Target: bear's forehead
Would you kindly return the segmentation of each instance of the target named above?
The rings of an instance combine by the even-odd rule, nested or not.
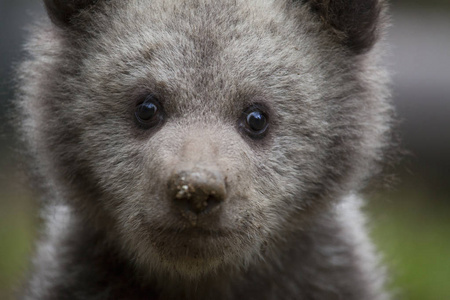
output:
[[[105,7],[97,22],[93,19],[93,24],[99,27],[97,31],[87,43],[85,49],[86,56],[83,71],[94,81],[101,82],[106,77],[111,83],[106,83],[118,89],[142,89],[163,94],[181,106],[195,106],[228,105],[230,111],[234,105],[242,106],[265,99],[272,99],[275,94],[285,93],[288,88],[293,93],[313,94],[318,87],[327,67],[334,68],[333,62],[322,66],[319,62],[324,60],[324,55],[318,50],[317,41],[309,34],[302,35],[297,23],[279,4],[283,1],[257,1],[250,3],[243,1],[228,1],[188,0],[183,1],[116,1],[114,5]],[[316,86],[309,84],[312,78]]]

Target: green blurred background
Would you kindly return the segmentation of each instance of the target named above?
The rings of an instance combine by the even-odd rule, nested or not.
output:
[[[450,0],[400,0],[393,3],[392,16],[393,25],[390,29],[389,39],[391,54],[388,58],[388,63],[394,74],[394,99],[401,122],[400,129],[404,147],[411,152],[393,172],[398,179],[391,187],[369,193],[367,211],[371,218],[370,225],[374,239],[383,253],[392,275],[391,287],[399,299],[428,300],[450,300],[450,247]],[[8,116],[8,102],[13,96],[12,70],[14,65],[24,55],[21,50],[26,26],[34,18],[43,15],[43,10],[39,0],[0,0],[0,200],[0,299],[12,299],[12,290],[18,289],[29,264],[30,257],[39,228],[39,210],[33,193],[26,181],[26,168],[21,167],[21,160],[14,149],[12,127],[5,123]]]

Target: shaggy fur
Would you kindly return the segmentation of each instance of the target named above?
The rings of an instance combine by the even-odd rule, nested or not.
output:
[[[313,299],[380,300],[389,298],[383,288],[384,276],[373,248],[365,233],[358,192],[371,176],[379,172],[379,164],[388,145],[391,115],[386,71],[380,64],[381,44],[376,42],[383,31],[385,11],[383,1],[193,0],[68,1],[44,0],[51,22],[43,21],[36,26],[26,47],[29,55],[18,71],[20,86],[17,102],[22,134],[34,161],[36,179],[42,184],[47,227],[38,247],[24,299]],[[204,170],[218,175],[226,191],[216,211],[187,215],[175,207],[170,185],[172,174],[187,171]],[[137,102],[150,94],[158,98],[164,110],[164,122],[147,130],[137,126],[134,116]],[[243,111],[255,104],[264,107],[269,121],[267,135],[253,139],[243,128]]]

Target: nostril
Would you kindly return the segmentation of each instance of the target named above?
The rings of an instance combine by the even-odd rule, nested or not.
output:
[[[217,197],[215,193],[213,193],[209,195],[205,203],[204,203],[206,206],[204,210],[206,212],[213,210],[216,207],[221,203],[223,199],[221,199],[218,197]]]
[[[185,171],[177,172],[173,174],[169,183],[169,194],[175,205],[177,205],[182,211],[190,211],[196,214],[205,213],[209,212],[218,207],[225,198],[225,183],[223,177],[220,173],[203,170],[196,170],[191,172]]]

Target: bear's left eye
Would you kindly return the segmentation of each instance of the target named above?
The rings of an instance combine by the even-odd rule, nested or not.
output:
[[[253,111],[247,115],[246,121],[250,129],[256,132],[259,132],[264,129],[267,125],[267,120],[264,114],[260,111]]]
[[[139,103],[136,107],[135,114],[135,118],[139,125],[145,129],[150,129],[148,128],[154,127],[160,124],[164,117],[163,113],[163,109],[161,105],[155,96],[150,95],[145,98],[144,102]]]
[[[269,125],[269,119],[268,115],[265,111],[264,108],[259,105],[254,104],[247,108],[243,113],[241,124],[241,128],[243,128],[245,132],[249,136],[254,139],[259,139],[264,137]]]

